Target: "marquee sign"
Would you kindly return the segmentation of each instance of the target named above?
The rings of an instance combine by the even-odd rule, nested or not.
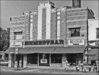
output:
[[[25,41],[25,45],[63,45],[64,44],[64,40],[41,40],[37,41]]]

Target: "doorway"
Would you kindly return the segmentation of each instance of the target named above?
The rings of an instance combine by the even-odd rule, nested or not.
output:
[[[49,66],[49,54],[39,54],[39,65],[42,66]]]
[[[17,67],[23,67],[23,55],[22,54],[18,54],[16,55]]]
[[[76,63],[76,54],[67,54],[67,59],[69,64],[70,62],[70,65],[74,65],[72,64]]]

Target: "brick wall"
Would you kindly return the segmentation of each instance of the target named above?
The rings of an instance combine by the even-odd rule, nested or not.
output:
[[[87,43],[87,9],[74,9],[76,10],[72,9],[71,10],[67,10],[67,41],[70,40],[76,40],[74,39],[79,40],[84,40],[84,45],[88,44]],[[80,27],[80,36],[78,37],[71,37],[71,33],[69,29],[70,28],[77,28],[75,27]]]

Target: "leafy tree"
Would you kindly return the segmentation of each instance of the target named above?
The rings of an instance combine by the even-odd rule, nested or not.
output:
[[[9,46],[9,29],[7,30],[3,30],[5,29],[0,28],[0,51],[5,51]]]

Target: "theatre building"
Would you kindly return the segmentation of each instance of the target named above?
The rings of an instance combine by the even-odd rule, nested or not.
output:
[[[89,18],[94,18],[94,14],[91,9],[85,8],[80,8],[79,4],[78,6],[75,5],[70,7],[66,6],[58,8],[55,8],[54,3],[50,2],[46,2],[48,3],[40,3],[37,11],[26,13],[23,14],[25,15],[11,17],[10,19],[11,23],[10,34],[10,46],[8,50],[5,52],[9,54],[9,67],[15,67],[17,62],[17,66],[26,68],[29,67],[45,67],[64,68],[64,65],[67,60],[70,65],[76,64],[76,66],[79,62],[79,61],[83,62],[84,56],[83,58],[84,49],[86,48],[88,39],[87,37],[88,31],[87,29],[88,21]],[[73,1],[74,3],[74,0]]]

